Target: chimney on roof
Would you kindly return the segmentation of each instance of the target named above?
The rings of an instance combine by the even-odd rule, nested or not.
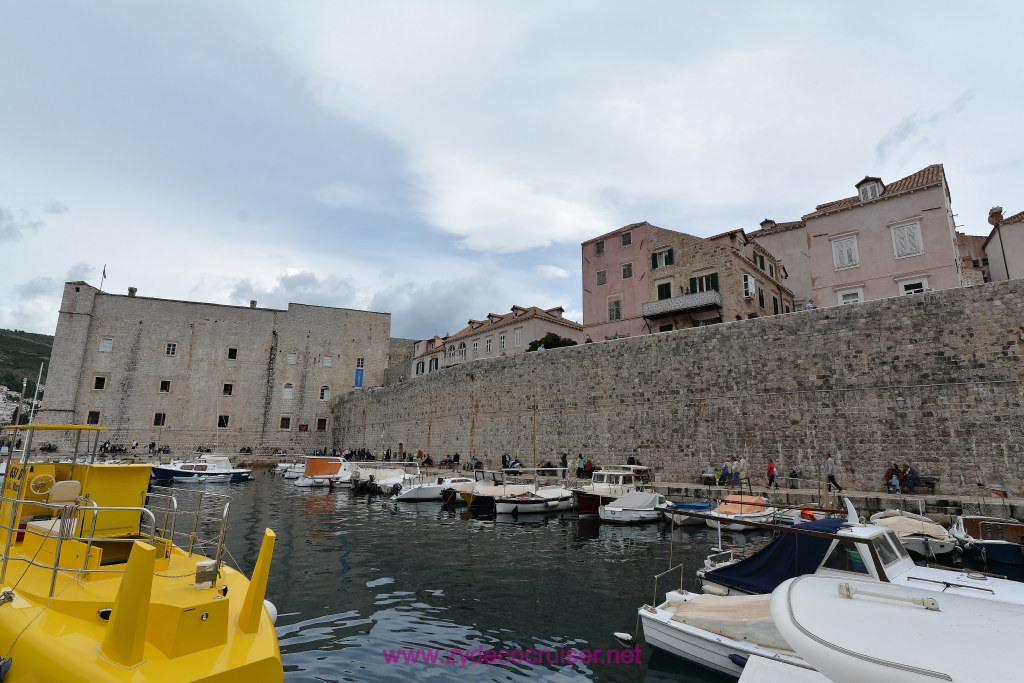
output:
[[[760,223],[760,228],[765,230],[776,227],[777,223],[773,220],[767,218]]]
[[[255,309],[257,304],[257,301],[255,300],[250,300],[249,305],[249,306],[251,309]]]
[[[128,296],[131,297],[135,297],[137,292],[137,288],[135,287],[129,287],[128,290]]]
[[[992,225],[995,226],[1003,220],[1002,207],[993,207],[989,212],[988,222]]]

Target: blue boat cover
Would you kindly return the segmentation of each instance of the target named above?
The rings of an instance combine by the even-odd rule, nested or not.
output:
[[[783,532],[780,536],[755,554],[733,564],[707,572],[705,578],[718,584],[749,593],[758,594],[770,593],[785,580],[807,574],[813,574],[819,566],[833,539]],[[835,533],[842,526],[847,523],[847,519],[824,519],[798,524],[794,528]]]

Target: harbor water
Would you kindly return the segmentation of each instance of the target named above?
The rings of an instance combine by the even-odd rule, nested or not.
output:
[[[348,490],[304,489],[262,470],[250,482],[206,485],[208,491],[232,495],[228,549],[232,558],[247,574],[253,568],[263,528],[270,527],[278,534],[267,596],[279,609],[277,626],[287,682],[450,680],[481,681],[569,680],[710,682],[724,679],[647,648],[639,637],[640,663],[559,663],[558,650],[605,656],[606,650],[625,650],[612,633],[636,633],[638,607],[653,600],[654,576],[674,565],[683,563],[685,588],[695,588],[694,575],[718,537],[703,525],[671,529],[665,524],[619,527],[577,517],[574,513],[533,518],[473,518],[464,510],[444,509],[440,503],[397,503],[379,496],[355,495]],[[453,650],[469,652],[501,651],[547,651],[553,654],[531,656],[535,662],[472,663],[453,658],[454,663],[386,662],[384,651]],[[758,532],[725,535],[724,542],[741,545],[765,540]],[[678,572],[659,579],[658,598],[681,581]]]

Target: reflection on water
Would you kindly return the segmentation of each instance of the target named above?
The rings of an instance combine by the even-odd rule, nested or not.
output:
[[[621,649],[612,632],[635,633],[638,607],[652,599],[654,575],[668,569],[671,537],[672,564],[684,564],[687,588],[695,587],[694,573],[718,538],[707,527],[616,526],[565,514],[480,517],[436,503],[402,503],[375,496],[357,496],[346,490],[305,489],[265,472],[248,483],[216,485],[216,492],[233,495],[228,543],[229,554],[249,574],[255,561],[263,528],[269,526],[278,534],[267,596],[280,610],[277,627],[288,682],[449,680],[490,681],[524,680],[681,681],[720,681],[713,675],[641,646],[641,664],[473,664],[384,664],[384,649]],[[741,545],[759,537],[752,534],[732,534],[729,542]]]

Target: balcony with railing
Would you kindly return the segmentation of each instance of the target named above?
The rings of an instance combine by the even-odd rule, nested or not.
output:
[[[714,290],[708,290],[702,292],[666,299],[645,302],[642,306],[642,313],[644,318],[655,318],[682,312],[694,311],[703,309],[722,308],[722,301],[721,292]]]

